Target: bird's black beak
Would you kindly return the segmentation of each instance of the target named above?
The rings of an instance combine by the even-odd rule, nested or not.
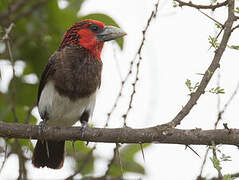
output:
[[[124,31],[119,28],[112,26],[105,26],[102,32],[98,33],[97,36],[98,40],[101,41],[108,41],[113,40],[124,36],[127,34]]]

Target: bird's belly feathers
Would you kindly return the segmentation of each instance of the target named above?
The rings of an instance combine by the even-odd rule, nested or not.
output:
[[[65,96],[60,95],[56,90],[52,81],[49,81],[45,86],[43,90],[42,91],[38,105],[39,112],[42,118],[47,115],[47,125],[54,126],[71,126],[77,122],[80,118],[84,111],[87,111],[92,115],[95,103],[96,93],[95,91],[92,95],[88,97],[80,98],[76,100],[73,101],[69,98]]]

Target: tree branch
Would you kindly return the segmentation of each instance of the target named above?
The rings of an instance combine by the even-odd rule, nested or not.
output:
[[[186,105],[184,107],[176,116],[172,121],[166,124],[167,125],[171,127],[175,127],[180,124],[186,115],[190,112],[193,107],[197,102],[201,95],[205,92],[205,88],[206,88],[216,69],[220,67],[219,63],[224,52],[231,34],[232,27],[234,20],[235,22],[234,9],[234,0],[230,0],[228,3],[228,17],[224,25],[225,29],[224,28],[224,33],[219,47],[215,52],[214,58],[213,59],[210,65],[207,70],[206,70],[198,88],[197,89],[195,93],[192,93],[190,98]]]
[[[79,140],[93,142],[120,143],[167,143],[171,144],[196,145],[210,145],[212,141],[217,145],[218,144],[239,145],[239,129],[230,129],[230,132],[226,129],[208,130],[194,129],[188,130],[169,128],[165,125],[152,127],[148,128],[139,129],[123,128],[92,128],[86,127],[82,135],[82,127],[47,127],[41,135],[39,133],[39,126],[14,123],[8,123],[0,122],[0,137],[16,138],[35,139],[60,140]]]

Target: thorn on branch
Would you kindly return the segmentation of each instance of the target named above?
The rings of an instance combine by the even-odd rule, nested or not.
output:
[[[199,154],[191,147],[189,145],[185,145],[185,151],[188,147],[191,151],[192,150],[193,153],[195,154],[200,158],[201,158]]]
[[[144,162],[146,162],[145,159],[145,157],[142,143],[140,141],[139,143],[141,150],[142,155]]]

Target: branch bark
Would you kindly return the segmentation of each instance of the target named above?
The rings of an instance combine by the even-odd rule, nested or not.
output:
[[[87,127],[83,129],[80,127],[47,127],[42,134],[39,134],[39,126],[14,123],[6,123],[0,122],[0,137],[16,138],[35,139],[60,140],[79,140],[93,142],[118,143],[165,143],[172,144],[195,145],[209,145],[213,143],[218,144],[239,145],[239,129],[230,129],[230,132],[226,129],[208,130],[195,129],[187,130],[180,129],[170,128],[164,125],[147,128],[140,129],[124,128],[91,128]]]

